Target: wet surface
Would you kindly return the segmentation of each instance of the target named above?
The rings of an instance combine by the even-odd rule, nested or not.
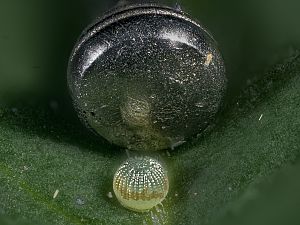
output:
[[[213,119],[218,110],[224,94],[226,83],[224,64],[215,42],[206,30],[180,12],[165,8],[151,7],[145,8],[130,9],[113,17],[109,17],[89,29],[87,33],[84,33],[75,48],[70,60],[69,69],[69,84],[74,102],[82,119],[88,126],[111,142],[120,146],[135,150],[157,150],[169,148],[188,139],[204,130]]]

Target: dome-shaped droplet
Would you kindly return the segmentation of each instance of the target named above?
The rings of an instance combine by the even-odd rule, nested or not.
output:
[[[106,15],[97,21],[84,32],[73,50],[69,64],[68,81],[74,103],[81,117],[89,127],[114,144],[134,150],[151,151],[169,148],[179,143],[183,143],[188,139],[203,131],[212,120],[219,109],[225,91],[226,83],[224,64],[216,43],[210,34],[198,23],[181,11],[166,7],[144,4],[125,7]]]
[[[149,210],[163,201],[167,195],[169,187],[169,183],[167,175],[167,171],[163,168],[162,164],[158,160],[145,156],[143,157],[138,157],[130,158],[121,165],[115,174],[113,181],[113,188],[116,196],[120,203],[125,207],[134,211],[142,212]]]

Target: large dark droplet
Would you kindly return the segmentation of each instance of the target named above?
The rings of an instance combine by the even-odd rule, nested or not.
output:
[[[209,33],[199,24],[180,11],[165,7],[153,5],[136,5],[121,8],[104,16],[89,27],[81,36],[72,53],[69,64],[68,81],[74,103],[81,116],[84,111],[93,113],[86,114],[82,119],[95,131],[108,140],[116,144],[130,149],[147,151],[163,149],[178,145],[204,130],[213,119],[218,111],[225,92],[226,82],[224,64],[215,41]]]

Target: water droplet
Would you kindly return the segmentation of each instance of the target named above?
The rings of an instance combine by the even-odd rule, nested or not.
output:
[[[78,109],[79,113],[85,110],[88,113],[80,115],[87,126],[112,143],[135,150],[151,151],[165,149],[171,145],[167,138],[171,135],[185,135],[188,139],[207,126],[203,121],[210,120],[216,114],[223,96],[226,82],[225,76],[224,63],[214,40],[201,25],[191,27],[191,20],[195,25],[197,22],[177,11],[182,10],[178,3],[173,9],[162,7],[155,17],[144,13],[161,7],[158,6],[147,6],[141,11],[140,7],[130,9],[135,16],[128,15],[128,20],[124,21],[121,15],[126,12],[121,11],[113,15],[115,23],[106,17],[92,25],[95,29],[89,30],[80,38],[79,45],[75,45],[69,64],[69,84],[74,102]],[[115,31],[111,33],[104,32],[105,29],[100,29],[104,24],[110,21],[108,28]],[[190,104],[191,98],[207,103],[196,106]],[[182,21],[179,23],[170,23],[170,17]],[[129,27],[128,34],[124,36],[124,27]],[[149,40],[149,34],[158,38]],[[193,115],[193,119],[187,121],[187,117]],[[208,101],[212,108],[206,108]],[[209,100],[205,100],[203,96],[209,96]],[[166,17],[164,12],[172,13]],[[188,129],[183,128],[188,122]],[[92,33],[96,29],[100,32]],[[202,116],[195,116],[198,112]],[[188,134],[183,132],[188,130]]]

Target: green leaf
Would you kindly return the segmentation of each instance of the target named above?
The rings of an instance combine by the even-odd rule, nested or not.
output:
[[[299,196],[300,183],[298,178],[300,169],[299,158],[297,164],[284,169],[276,174],[276,176],[272,176],[270,181],[253,185],[247,189],[240,198],[228,211],[225,217],[220,219],[218,223],[223,225],[230,224],[238,224],[242,225],[251,224],[265,225],[266,224],[279,225],[284,224],[295,225],[299,223],[299,214],[300,194]]]
[[[1,216],[0,219],[0,224],[3,225],[17,225],[15,224],[22,225],[32,225],[32,222],[28,223],[30,222],[26,222],[17,218],[9,218],[6,216]]]

